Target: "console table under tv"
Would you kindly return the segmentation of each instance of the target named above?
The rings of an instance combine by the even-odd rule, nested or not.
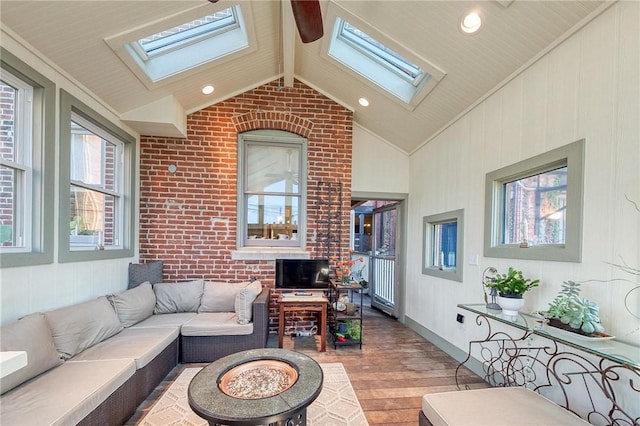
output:
[[[320,352],[326,352],[327,309],[328,301],[326,297],[321,293],[301,291],[294,293],[282,293],[278,300],[279,313],[278,334],[278,347],[283,348],[283,343],[286,315],[287,312],[318,312],[318,334],[320,341]]]
[[[483,304],[460,304],[459,308],[476,314],[475,325],[483,328],[482,337],[469,342],[468,354],[456,371],[456,381],[459,389],[463,378],[463,367],[474,356],[481,362],[485,380],[493,386],[525,386],[545,396],[593,424],[639,425],[640,419],[640,348],[611,338],[591,338],[548,326],[539,315],[521,313],[517,316],[505,316],[500,311],[489,309]]]

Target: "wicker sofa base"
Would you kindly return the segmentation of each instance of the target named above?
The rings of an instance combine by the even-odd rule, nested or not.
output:
[[[136,376],[135,374],[123,384],[94,410],[77,424],[81,426],[123,425],[134,413],[137,407],[136,398]]]
[[[179,339],[177,338],[151,361],[147,365],[136,371],[135,375],[136,381],[136,406],[142,403],[171,371],[178,363],[178,349]]]
[[[433,426],[433,425],[427,418],[422,410],[419,410],[418,418],[419,424],[419,426]]]
[[[137,408],[151,393],[172,370],[178,363],[178,337],[173,342],[144,367],[140,369],[78,424],[84,426],[123,425],[135,412]]]
[[[238,352],[251,349],[262,348],[266,346],[266,340],[261,343],[249,338],[251,336],[181,336],[181,359],[183,363],[194,363],[211,362],[225,356]]]

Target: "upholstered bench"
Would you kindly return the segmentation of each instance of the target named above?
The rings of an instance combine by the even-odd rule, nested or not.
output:
[[[508,425],[513,426],[590,425],[576,415],[529,389],[521,387],[495,387],[491,388],[427,394],[423,396],[422,409],[419,414],[419,426],[483,426]]]

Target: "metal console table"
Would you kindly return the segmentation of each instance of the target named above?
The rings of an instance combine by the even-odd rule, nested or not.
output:
[[[467,358],[461,362],[456,371],[456,380],[459,390],[458,374],[473,355],[481,362],[486,381],[493,386],[525,386],[545,396],[593,424],[630,425],[640,425],[640,348],[614,339],[597,339],[585,337],[549,326],[539,316],[522,313],[516,317],[505,316],[499,311],[489,309],[483,304],[462,304],[457,307],[477,314],[475,324],[487,330],[481,339],[470,341]]]

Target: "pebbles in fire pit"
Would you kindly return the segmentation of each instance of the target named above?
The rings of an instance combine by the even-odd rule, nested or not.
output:
[[[242,399],[256,399],[265,398],[276,395],[285,390],[290,386],[289,376],[286,371],[277,368],[265,367],[258,367],[249,369],[239,373],[229,380],[226,389],[226,393],[231,396]]]

